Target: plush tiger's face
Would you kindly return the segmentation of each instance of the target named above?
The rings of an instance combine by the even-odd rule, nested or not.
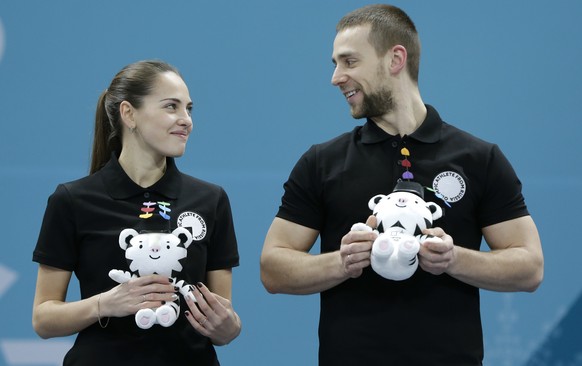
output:
[[[140,276],[152,274],[161,274],[171,277],[173,272],[181,272],[182,266],[180,260],[187,257],[187,248],[192,241],[192,237],[189,231],[183,228],[178,228],[171,233],[138,233],[132,229],[127,229],[123,231],[120,237],[120,245],[126,245],[126,251],[125,256],[130,266],[130,270]]]
[[[378,231],[383,232],[392,227],[397,227],[401,228],[406,232],[412,235],[420,235],[422,230],[428,228],[432,227],[433,220],[439,219],[442,215],[442,209],[436,204],[432,202],[426,202],[417,195],[409,192],[398,191],[387,195],[378,195],[372,198],[369,202],[369,206],[378,220]]]

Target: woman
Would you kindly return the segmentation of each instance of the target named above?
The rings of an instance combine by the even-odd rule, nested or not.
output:
[[[213,345],[225,345],[241,332],[241,322],[231,304],[232,267],[237,266],[239,259],[229,200],[223,188],[180,173],[173,159],[183,155],[192,126],[192,104],[187,86],[177,70],[167,63],[156,61],[140,61],[122,68],[99,98],[96,115],[94,140],[90,175],[75,181],[59,185],[49,199],[33,258],[39,265],[33,312],[33,328],[43,338],[66,336],[78,333],[75,343],[64,359],[64,365],[219,365]],[[160,236],[174,238],[177,245],[171,249],[182,250],[167,272],[145,271],[135,256],[138,249],[160,255],[171,248],[134,245],[141,237],[159,240]],[[81,301],[66,301],[67,290],[73,271],[79,280]],[[141,314],[169,307],[174,311],[166,314],[171,319]],[[146,259],[154,264],[151,254]]]

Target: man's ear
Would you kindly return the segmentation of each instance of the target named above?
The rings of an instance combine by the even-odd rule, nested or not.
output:
[[[407,51],[405,47],[401,45],[394,45],[389,52],[391,56],[390,72],[394,75],[398,74],[406,67],[407,59]]]
[[[134,114],[135,110],[133,106],[129,102],[124,100],[120,104],[119,110],[120,112],[121,121],[125,127],[126,127],[131,130],[136,128],[136,124],[134,120]]]

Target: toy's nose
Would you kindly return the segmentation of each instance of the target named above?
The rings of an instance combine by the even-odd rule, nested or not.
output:
[[[403,203],[403,204],[407,203],[408,199],[405,197],[400,197],[398,200],[399,203]]]
[[[150,245],[150,250],[155,253],[159,252],[161,248],[161,246],[157,243],[153,244]]]

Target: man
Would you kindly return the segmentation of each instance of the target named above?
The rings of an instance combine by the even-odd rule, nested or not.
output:
[[[482,365],[483,346],[479,299],[479,288],[495,291],[534,291],[543,279],[543,257],[540,240],[521,193],[521,184],[514,171],[497,146],[479,139],[442,121],[436,110],[423,102],[418,87],[420,43],[414,24],[402,10],[388,5],[371,5],[351,12],[338,23],[332,58],[336,66],[331,81],[345,96],[354,118],[367,118],[365,124],[330,141],[312,147],[298,161],[286,183],[281,206],[267,234],[261,258],[261,279],[270,293],[304,294],[321,293],[319,365],[444,365]],[[373,195],[390,193],[399,180],[413,180],[425,187],[425,200],[440,203],[445,215],[435,222],[435,228],[424,231],[443,240],[427,240],[419,251],[419,269],[406,281],[390,281],[376,274],[370,267],[370,253],[376,232],[349,231],[353,224],[367,219],[368,226],[376,227],[377,223],[367,204]],[[319,235],[322,254],[308,253]],[[491,250],[482,252],[479,248],[483,236]]]

